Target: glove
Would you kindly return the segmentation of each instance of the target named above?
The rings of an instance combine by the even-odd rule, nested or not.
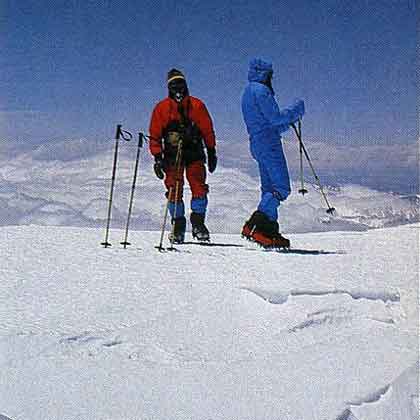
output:
[[[304,101],[302,100],[297,100],[292,107],[292,119],[291,123],[294,123],[301,119],[305,113],[305,108]]]
[[[208,169],[210,173],[213,173],[215,170],[217,166],[217,159],[216,152],[215,148],[210,148],[212,149],[207,149],[208,161]]]
[[[156,176],[160,179],[162,179],[164,178],[163,165],[163,159],[161,154],[156,154],[158,155],[155,155],[154,171]]]

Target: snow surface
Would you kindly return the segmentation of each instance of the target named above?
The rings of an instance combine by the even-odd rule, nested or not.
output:
[[[102,249],[103,229],[41,226],[4,226],[0,228],[1,268],[0,297],[0,413],[15,420],[43,419],[198,420],[411,420],[418,419],[418,325],[419,224],[357,232],[321,232],[289,235],[294,252],[266,252],[234,235],[213,234],[214,247],[191,244],[177,246],[178,252],[159,253],[154,247],[160,238],[157,231],[130,233],[131,247],[125,250],[117,244],[123,239],[123,231],[111,230],[112,248]]]

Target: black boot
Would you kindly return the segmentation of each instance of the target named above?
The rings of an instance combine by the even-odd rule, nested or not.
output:
[[[248,221],[244,225],[242,229],[242,235],[248,239],[252,239],[254,231],[258,231],[262,233],[268,237],[274,237],[278,231],[278,226],[277,222],[271,221],[266,214],[258,210],[253,213]]]
[[[252,215],[250,219],[244,224],[241,235],[248,239],[256,242],[260,245],[267,248],[272,248],[289,247],[290,243],[288,239],[284,238],[279,232],[279,226],[277,222],[270,220],[266,214],[257,210]]]
[[[251,215],[250,219],[246,221],[243,227],[241,232],[242,236],[246,238],[247,239],[252,239],[252,234],[257,224],[260,224],[262,219],[264,216],[264,214],[257,210]]]
[[[273,245],[271,245],[275,248],[290,248],[290,240],[284,237],[279,231],[279,226],[277,222],[272,222],[273,224],[273,231],[275,232],[273,240]]]
[[[209,241],[210,239],[209,231],[208,230],[204,223],[205,219],[205,214],[192,212],[190,216],[190,220],[192,225],[192,237],[200,241]]]
[[[171,220],[173,225],[172,228],[170,235],[169,233],[169,239],[171,243],[179,243],[177,244],[183,243],[185,238],[186,222],[186,218],[183,216]]]

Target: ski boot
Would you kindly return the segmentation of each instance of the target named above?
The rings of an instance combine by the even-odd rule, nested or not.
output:
[[[210,237],[209,232],[207,228],[204,223],[205,218],[205,214],[198,213],[192,212],[190,218],[190,219],[192,226],[192,234],[193,238],[198,240],[199,241],[209,242],[210,241]]]
[[[264,248],[268,249],[275,248],[290,248],[290,241],[279,233],[279,224],[275,221],[271,221],[263,212],[257,211],[252,214],[250,219],[244,224],[242,231],[242,236],[249,240],[252,240]]]
[[[184,243],[185,238],[186,222],[186,218],[183,216],[171,220],[173,226],[168,238],[171,243],[180,244]]]
[[[246,221],[242,229],[241,233],[242,237],[246,238],[248,240],[252,240],[252,234],[258,222],[262,218],[263,214],[257,210],[253,213],[248,221]]]
[[[272,244],[270,248],[280,249],[281,248],[290,248],[290,240],[282,236],[279,232],[279,226],[277,221],[272,221],[272,228],[275,233],[274,234],[272,238]]]
[[[278,233],[274,236],[273,241],[272,248],[278,248],[276,249],[283,248],[290,248],[290,240],[282,236],[281,233]]]

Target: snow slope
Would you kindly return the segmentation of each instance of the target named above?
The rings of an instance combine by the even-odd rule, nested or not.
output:
[[[419,224],[359,232],[331,232],[289,235],[295,251],[289,253],[264,251],[234,235],[213,234],[214,247],[188,244],[177,247],[178,252],[159,253],[154,247],[159,240],[159,232],[132,232],[130,239],[133,245],[125,250],[117,245],[123,237],[123,231],[111,231],[112,249],[100,248],[104,230],[63,227],[14,226],[0,227],[1,271],[0,294],[0,413],[15,420],[39,419],[82,420],[116,419],[273,420],[412,420],[417,419],[418,383],[418,238]]]

